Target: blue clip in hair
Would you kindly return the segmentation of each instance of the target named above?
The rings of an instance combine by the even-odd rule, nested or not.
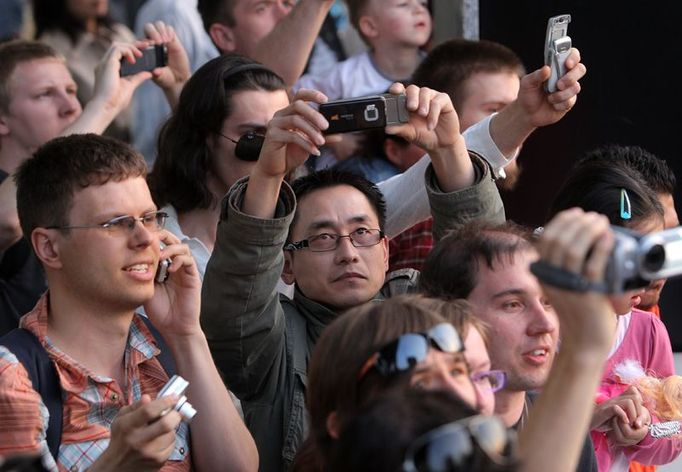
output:
[[[627,191],[623,187],[620,194],[620,215],[621,219],[626,220],[630,220],[632,215],[631,210],[631,206],[629,198]]]

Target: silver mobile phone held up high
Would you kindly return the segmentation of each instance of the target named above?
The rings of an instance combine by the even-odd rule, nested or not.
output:
[[[549,18],[547,28],[545,41],[544,60],[545,64],[551,68],[551,76],[545,84],[545,90],[550,93],[557,92],[556,82],[566,73],[565,61],[570,53],[572,45],[571,38],[567,35],[568,27],[572,17],[568,14],[564,14]]]

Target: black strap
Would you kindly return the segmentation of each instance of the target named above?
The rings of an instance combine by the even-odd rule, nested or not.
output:
[[[34,389],[41,395],[43,401],[49,412],[49,420],[46,435],[46,439],[51,455],[57,460],[62,431],[62,403],[61,388],[58,376],[53,363],[37,337],[27,329],[17,328],[8,333],[0,339],[0,344],[8,348],[22,364],[28,373]]]
[[[160,352],[157,356],[157,358],[167,374],[169,378],[176,374],[177,370],[170,349],[161,334],[152,324],[148,317],[137,314],[135,315],[141,318],[155,339]]]
[[[540,260],[531,264],[530,267],[531,272],[542,282],[560,288],[578,292],[582,292],[593,291],[603,293],[607,293],[607,287],[605,283],[595,283],[591,282],[580,275],[570,272],[564,269],[552,265],[544,261]]]
[[[35,391],[39,393],[49,413],[49,419],[46,434],[46,440],[51,454],[57,463],[59,447],[61,443],[63,404],[59,379],[57,372],[47,352],[36,336],[31,332],[22,328],[16,328],[0,338],[0,345],[3,345],[13,353],[26,369]],[[146,316],[135,314],[141,318],[154,337],[159,348],[160,352],[157,358],[169,377],[173,376],[176,372],[176,367],[169,348],[160,333]]]

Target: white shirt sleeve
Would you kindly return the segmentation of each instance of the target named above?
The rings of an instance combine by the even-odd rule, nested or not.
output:
[[[387,206],[387,218],[385,230],[388,237],[394,237],[415,224],[426,219],[431,216],[424,180],[424,173],[430,162],[428,153],[406,171],[378,184],[385,198]],[[489,127],[491,116],[465,130],[463,134],[468,149],[481,155],[491,166],[495,175],[500,176],[499,171],[517,156],[508,159],[503,155],[490,136]]]

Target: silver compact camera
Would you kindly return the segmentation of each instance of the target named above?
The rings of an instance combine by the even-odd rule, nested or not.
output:
[[[615,244],[607,266],[605,275],[606,293],[619,293],[629,290],[644,287],[654,280],[668,278],[682,274],[682,227],[673,228],[645,235],[640,235],[620,227],[612,227],[615,237]]]
[[[179,398],[173,409],[179,412],[184,422],[190,422],[197,412],[188,401],[184,393],[189,385],[189,382],[179,375],[174,375],[164,386],[157,396],[157,399],[166,396],[175,395]]]

